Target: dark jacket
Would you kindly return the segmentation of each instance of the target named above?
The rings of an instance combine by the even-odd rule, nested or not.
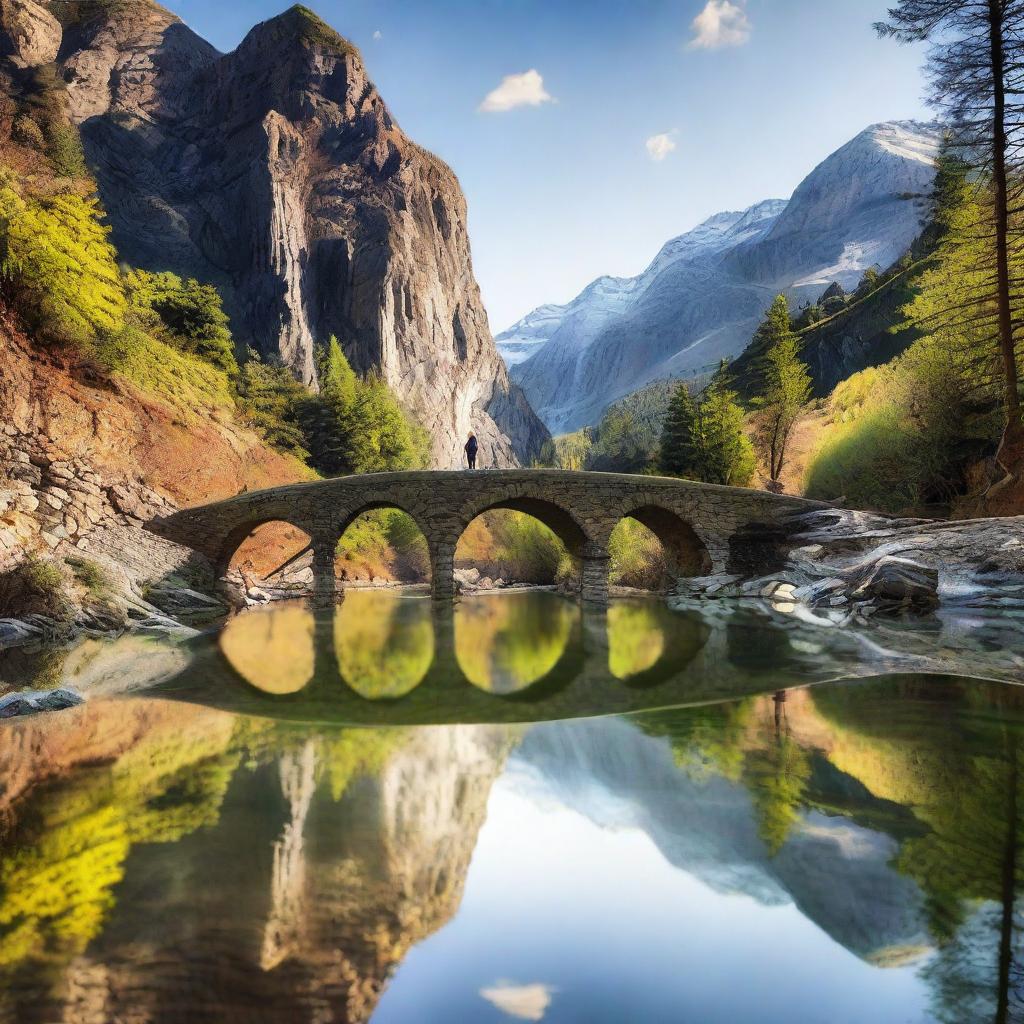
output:
[[[471,457],[476,455],[479,447],[475,436],[468,439],[464,447],[466,454]]]

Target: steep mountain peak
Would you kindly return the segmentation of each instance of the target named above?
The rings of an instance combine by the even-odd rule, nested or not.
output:
[[[710,258],[742,243],[762,236],[786,207],[786,200],[768,199],[757,203],[745,210],[720,212],[709,217],[694,228],[668,241],[642,273],[634,277],[603,276],[594,280],[572,301],[562,306],[547,304],[533,311],[498,336],[499,350],[509,366],[524,362],[555,336],[566,340],[570,335],[587,339],[613,318],[625,314],[666,272]]]
[[[788,201],[767,199],[741,212],[722,212],[666,243],[648,268],[638,277],[619,281],[616,288],[589,289],[559,310],[528,317],[497,339],[532,404],[552,430],[562,431],[597,422],[610,403],[650,381],[700,372],[742,351],[772,297],[782,291],[795,300],[816,298],[833,282],[854,289],[869,266],[888,267],[901,256],[927,223],[932,211],[931,194],[942,133],[938,125],[909,121],[888,121],[866,127],[809,173]]]
[[[902,159],[917,161],[932,166],[937,158],[941,140],[941,128],[936,122],[922,122],[914,120],[881,122],[871,125],[856,137],[853,142],[864,141]]]
[[[132,266],[193,277],[219,287],[238,344],[285,363],[304,384],[317,386],[315,348],[336,336],[357,373],[378,373],[431,433],[435,466],[457,466],[465,436],[471,429],[480,437],[485,465],[510,465],[535,458],[548,434],[513,384],[494,346],[471,266],[464,197],[450,169],[404,137],[369,78],[356,48],[307,7],[298,5],[254,27],[232,53],[221,54],[152,0],[67,0],[59,53],[50,37],[61,28],[46,9],[19,36],[20,53],[54,52],[90,167],[94,170],[120,259]],[[0,37],[0,65],[16,45]],[[2,6],[37,4],[39,0],[0,0]]]
[[[299,43],[305,46],[334,52],[343,55],[360,56],[358,49],[311,9],[301,4],[295,4],[280,14],[254,26],[243,40],[238,49],[242,51],[254,47],[276,49],[292,43]]]

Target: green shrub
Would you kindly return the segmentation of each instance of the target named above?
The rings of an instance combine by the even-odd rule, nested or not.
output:
[[[264,362],[254,350],[250,349],[238,379],[239,404],[243,414],[273,448],[306,461],[309,457],[306,437],[300,418],[303,407],[310,396],[287,368],[279,363]]]
[[[836,389],[829,404],[830,422],[808,467],[805,488],[809,497],[827,499],[843,496],[854,506],[893,512],[907,511],[923,504],[949,501],[963,489],[963,468],[968,451],[979,452],[996,441],[1000,427],[998,408],[978,400],[978,366],[970,346],[950,347],[946,341],[934,336],[918,340],[906,353],[884,367],[855,375]]]
[[[204,360],[230,376],[237,376],[238,368],[228,318],[223,310],[221,298],[216,288],[191,279],[184,280],[171,272],[153,273],[135,269],[127,275],[126,283],[129,300],[136,309],[152,315],[151,324],[164,328],[171,344]]]
[[[113,588],[113,582],[107,570],[96,562],[88,559],[77,557],[71,557],[66,560],[78,581],[95,600],[106,600],[111,596]]]
[[[46,132],[46,150],[52,165],[56,173],[65,177],[78,178],[86,176],[88,172],[79,132],[76,126],[64,118],[53,118],[48,125]]]
[[[59,566],[55,562],[32,556],[26,559],[0,577],[0,617],[23,617],[30,614],[40,614],[61,622],[70,621],[74,615],[74,605],[70,598],[67,583]]]
[[[195,411],[213,408],[230,409],[234,407],[235,395],[228,377],[205,361],[154,338],[129,318],[120,330],[102,337],[93,346],[93,350],[102,363],[146,391],[161,396],[180,408]]]
[[[12,139],[19,144],[41,152],[45,149],[45,140],[42,130],[37,123],[31,116],[23,114],[16,117],[12,125]]]
[[[610,564],[609,580],[611,584],[647,590],[659,590],[665,577],[666,567],[663,547],[653,532],[636,520],[627,517],[621,520],[613,531],[609,542]]]

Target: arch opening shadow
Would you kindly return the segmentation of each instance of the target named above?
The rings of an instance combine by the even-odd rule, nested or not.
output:
[[[613,573],[623,567],[629,570],[641,584],[640,589],[663,591],[671,588],[679,578],[705,575],[712,570],[712,559],[708,549],[689,523],[670,510],[657,506],[643,506],[629,512],[621,520],[612,536]],[[660,547],[660,553],[653,543],[655,540]]]
[[[347,518],[340,528],[335,557],[335,573],[341,584],[382,581],[404,584],[424,584],[430,582],[432,575],[431,560],[426,536],[413,515],[396,504],[375,503],[362,508]]]

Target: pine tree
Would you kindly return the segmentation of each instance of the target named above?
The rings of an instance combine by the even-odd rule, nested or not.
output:
[[[761,369],[761,393],[753,402],[758,411],[755,419],[754,442],[768,472],[769,489],[778,492],[782,490],[780,478],[785,465],[789,443],[795,423],[811,395],[811,381],[805,365],[799,358],[799,341],[791,327],[786,297],[780,294],[773,302],[755,336],[755,343],[763,353]]]
[[[1009,480],[1024,476],[1024,425],[1021,414],[1015,331],[1020,327],[1012,306],[1024,283],[1014,268],[1013,249],[1020,246],[1019,232],[1010,220],[1019,211],[1021,162],[1024,139],[1024,0],[902,0],[889,11],[889,21],[875,24],[878,33],[905,42],[933,41],[928,62],[932,101],[952,131],[959,153],[978,174],[979,186],[991,193],[991,214],[975,233],[986,237],[985,291],[971,298],[969,320],[976,326],[983,321],[1001,359],[1006,427],[996,459]],[[959,306],[947,313],[964,318],[966,308]]]
[[[670,401],[664,421],[660,446],[660,470],[666,474],[685,478],[692,477],[695,472],[695,453],[693,436],[697,418],[697,408],[689,389],[685,383],[679,383]]]
[[[318,358],[318,370],[321,387],[320,396],[312,396],[304,403],[301,415],[314,466],[325,475],[378,472],[417,468],[425,464],[428,457],[428,446],[425,432],[413,424],[383,379],[373,373],[365,380],[360,380],[348,361],[338,340],[333,336]]]
[[[697,420],[694,434],[697,480],[724,485],[745,486],[752,478],[756,464],[754,449],[744,429],[744,416],[723,366],[706,389],[697,407]]]
[[[239,404],[244,414],[273,447],[305,461],[309,456],[306,435],[300,422],[301,409],[308,398],[306,391],[286,367],[263,362],[255,351],[250,349],[247,360],[240,371],[238,382]]]
[[[102,213],[96,201],[69,192],[41,198],[23,198],[11,183],[0,180],[0,293],[30,326],[56,340],[90,347],[101,335],[114,333],[122,327],[127,304],[114,250],[108,240],[109,229],[101,223]]]

